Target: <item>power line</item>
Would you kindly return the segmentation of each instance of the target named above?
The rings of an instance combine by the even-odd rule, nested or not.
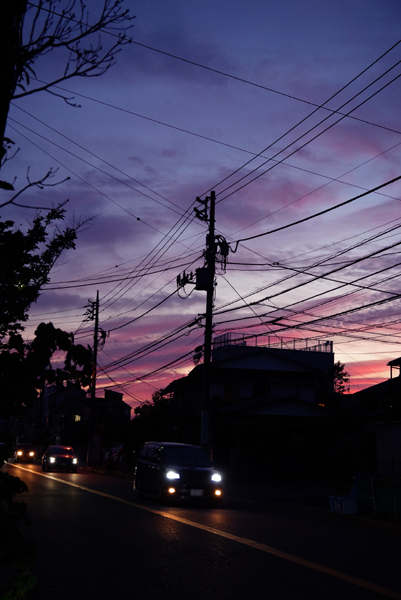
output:
[[[167,208],[178,214],[182,215],[182,209],[176,204],[128,174],[78,143],[25,110],[12,102],[12,105],[63,138],[75,145],[89,154],[128,178],[137,183],[146,189],[167,202],[176,207],[179,211],[173,209],[154,198],[133,187],[103,170],[68,151],[65,148],[58,145],[36,132],[31,131],[57,147],[77,158],[81,161],[104,174],[114,179],[118,182],[141,194],[145,197],[153,201],[158,203],[165,208]],[[24,127],[26,126],[17,123]]]
[[[145,276],[153,275],[167,272],[171,270],[177,271],[177,269],[186,268],[188,263],[182,263],[180,264],[175,264],[169,267],[165,267],[159,270],[148,272],[145,274],[130,275],[117,278],[106,278],[107,276],[103,278],[91,280],[85,283],[78,280],[74,280],[57,282],[53,282],[50,284],[46,284],[46,286],[54,286],[43,288],[47,291],[65,289],[70,289],[83,287],[100,286],[98,285],[113,283],[127,281],[127,280],[131,281],[137,279],[141,279]],[[86,280],[91,279],[87,277]]]
[[[322,108],[332,113],[338,113],[338,111],[329,108],[274,89],[239,77],[190,60],[136,41],[131,39],[128,43],[136,45],[180,61],[238,81],[279,95],[294,100],[316,107],[318,109]],[[359,77],[370,68],[400,44],[401,40],[399,40],[386,51],[350,82],[350,83]],[[27,3],[32,6],[50,13],[62,18],[67,18],[65,15],[46,9],[42,6],[41,7],[31,2]],[[354,117],[351,118],[374,126],[383,127],[368,121]],[[109,36],[119,37],[118,35],[106,29],[101,30]],[[87,25],[87,24],[69,16],[68,19],[78,24]],[[65,90],[59,86],[54,85],[54,87],[75,95],[81,96],[83,95]],[[342,88],[343,89],[349,85],[349,83]],[[394,130],[384,127],[393,132]],[[328,102],[327,100],[324,104]]]
[[[127,183],[105,171],[93,164],[78,156],[72,152],[50,140],[44,136],[12,118],[8,116],[8,120],[20,126],[46,141],[61,150],[77,159],[81,162],[89,166],[107,176],[113,179],[119,183],[155,202],[162,205],[165,209],[170,207],[167,207],[159,201],[155,199]],[[88,183],[67,167],[60,161],[54,157],[51,157],[55,160],[65,168],[86,183],[92,187],[97,191],[116,204],[121,208],[136,218],[136,220],[143,222],[152,228],[159,233],[163,233],[156,228],[137,216],[132,214],[128,210],[123,208],[108,196],[100,191],[92,185]],[[42,149],[42,151],[49,155],[49,154]],[[130,176],[124,173],[127,177],[131,177]],[[20,135],[22,135],[19,131]]]
[[[347,115],[345,115],[321,131],[302,145],[294,150],[278,162],[268,169],[264,171],[229,194],[220,199],[218,202],[222,201],[249,185],[283,162],[291,156],[301,150],[343,120]],[[276,153],[272,158],[276,158],[280,154],[292,146],[327,120],[331,115],[321,121],[288,145],[283,149]],[[242,181],[257,171],[272,159],[268,159],[263,163],[220,192],[219,195]],[[386,84],[358,105],[353,108],[348,114],[356,110],[400,77],[401,73],[392,80]],[[387,71],[376,79],[343,105],[346,105],[362,93],[401,62],[400,60]],[[218,185],[239,171],[255,159],[253,158],[229,176],[224,178]],[[264,152],[279,140],[289,133],[287,132],[260,153]],[[303,120],[290,130],[291,131],[297,127]]]
[[[347,200],[340,203],[332,207],[319,212],[289,224],[252,236],[245,238],[240,239],[235,242],[237,246],[242,242],[251,240],[266,236],[302,223],[323,215],[336,209],[351,203],[359,199],[400,180],[401,176],[397,177],[371,189],[359,195]]]
[[[255,157],[260,156],[260,153],[256,153],[242,148],[190,130],[153,118],[147,116],[111,103],[106,102],[79,92],[56,85],[51,86],[60,90],[99,104],[154,123],[186,134],[236,150],[246,153],[251,154]],[[348,114],[342,113],[336,110],[295,97],[291,98],[309,105],[317,107],[332,113],[346,116],[351,119],[394,133],[401,134],[399,130],[365,120]],[[40,83],[49,84],[40,79],[31,77]],[[275,90],[276,94],[285,95],[284,93]],[[268,88],[264,88],[270,91],[275,91]]]
[[[312,171],[291,165],[286,162],[281,162],[282,165],[293,168],[327,179],[328,181],[324,184],[316,188],[273,211],[261,218],[236,231],[235,233],[231,234],[231,237],[239,232],[251,227],[267,218],[272,216],[294,204],[321,190],[334,182],[339,183],[367,191],[367,188],[353,184],[349,182],[343,181],[339,178],[347,175],[366,165],[370,162],[382,156],[386,153],[401,145],[401,141],[382,152],[343,173],[338,177],[336,178],[329,177]],[[378,195],[394,200],[401,201],[399,198],[386,194],[378,193]]]

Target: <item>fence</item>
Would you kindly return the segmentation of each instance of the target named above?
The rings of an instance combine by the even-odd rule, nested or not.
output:
[[[348,513],[351,512],[367,516],[375,515],[376,517],[394,521],[401,521],[401,480],[381,478],[375,476],[359,475],[355,477],[350,495],[342,495],[330,496],[330,507],[332,511]]]
[[[229,345],[276,348],[288,350],[296,350],[318,352],[333,353],[333,342],[306,338],[290,338],[268,335],[259,335],[251,336],[241,333],[230,332],[213,338],[213,349]]]

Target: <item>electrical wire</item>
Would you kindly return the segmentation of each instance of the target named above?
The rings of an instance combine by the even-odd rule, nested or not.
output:
[[[394,178],[359,195],[347,200],[327,209],[320,211],[309,216],[286,225],[276,228],[272,230],[237,240],[236,242],[237,246],[242,242],[251,240],[255,239],[281,231],[308,221],[317,217],[321,216],[339,208],[347,205],[378,190],[383,188],[396,182],[400,180],[401,176],[398,176]]]
[[[216,204],[226,199],[252,183],[273,169],[298,152],[339,123],[349,114],[359,108],[395,81],[401,77],[401,73],[389,82],[355,107],[345,115],[318,133],[310,139],[279,161],[274,163],[271,167],[255,176],[252,180],[245,183],[241,186],[225,196],[219,199]],[[276,158],[280,154],[292,146],[325,122],[330,116],[321,121],[288,145],[283,149],[276,153],[272,158]],[[232,188],[243,180],[262,168],[266,164],[270,162],[270,158],[263,163],[220,192],[215,195],[219,195]],[[350,102],[387,73],[387,71],[357,94],[343,105],[344,106]],[[235,171],[232,175],[244,168],[245,165]],[[261,152],[264,152],[277,142],[275,142]],[[398,61],[391,69],[399,65],[401,61]],[[247,164],[256,159],[252,158]],[[223,181],[227,179],[226,177]],[[222,183],[221,181],[218,185]]]

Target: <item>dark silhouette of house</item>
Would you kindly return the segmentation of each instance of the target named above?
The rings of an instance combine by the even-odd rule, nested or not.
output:
[[[244,471],[288,476],[312,474],[325,468],[339,427],[338,415],[326,407],[333,394],[333,375],[334,357],[331,341],[311,345],[305,340],[283,340],[263,346],[249,345],[243,336],[226,335],[214,340],[211,366],[207,368],[199,363],[188,375],[169,384],[162,393],[169,407],[164,419],[165,435],[177,441],[200,444],[201,440],[202,420],[206,420],[213,457],[221,464]],[[209,380],[205,382],[205,371]]]
[[[121,439],[123,432],[130,422],[131,407],[123,401],[123,395],[114,391],[105,390],[104,398],[95,398],[93,403],[84,390],[77,384],[67,382],[65,386],[59,386],[53,385],[46,388],[32,409],[26,412],[23,425],[24,438],[37,445],[39,455],[49,444],[72,445],[79,456],[80,464],[85,464],[88,447],[88,440],[91,420],[94,440],[93,449],[93,460],[99,461],[102,455],[102,447],[108,447],[110,440]]]
[[[390,372],[390,379],[369,387],[348,396],[344,408],[351,417],[354,423],[354,441],[355,453],[360,457],[360,461],[366,471],[373,472],[385,477],[399,477],[401,473],[401,384],[400,377],[401,357],[389,362]]]

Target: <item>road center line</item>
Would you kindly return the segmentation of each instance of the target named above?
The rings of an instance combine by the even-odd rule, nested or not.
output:
[[[102,492],[95,490],[46,474],[30,470],[19,465],[8,463],[12,466],[32,474],[32,473],[79,489],[94,494],[152,513],[188,526],[193,527],[250,547],[305,567],[336,578],[359,587],[364,588],[390,598],[401,600],[401,594],[355,577],[301,558],[247,538],[237,536],[178,516],[130,501]]]

